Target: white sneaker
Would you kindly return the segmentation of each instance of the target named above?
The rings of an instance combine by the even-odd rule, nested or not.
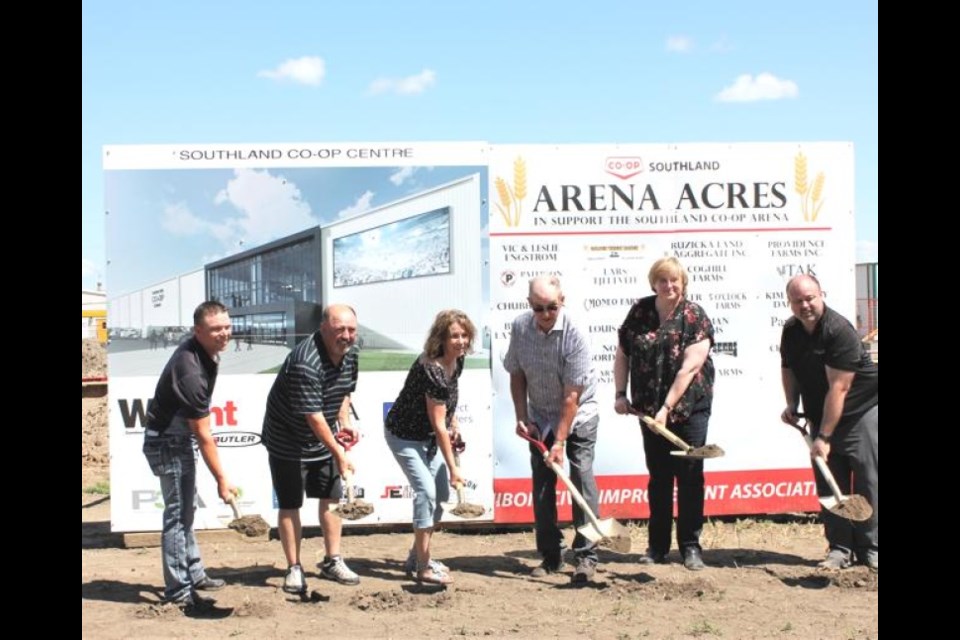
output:
[[[306,584],[302,568],[300,564],[296,564],[290,566],[284,579],[283,588],[283,592],[297,594],[306,592]]]
[[[415,550],[411,548],[404,564],[404,570],[408,577],[413,577],[417,569],[417,562]],[[449,568],[441,562],[433,559],[428,562],[431,570],[445,573],[449,572]]]
[[[320,565],[320,574],[323,578],[335,581],[344,585],[355,585],[359,584],[360,580],[359,576],[347,567],[341,556],[337,556],[326,560]]]

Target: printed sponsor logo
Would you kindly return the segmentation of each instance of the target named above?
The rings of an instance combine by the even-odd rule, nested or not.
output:
[[[381,499],[408,499],[413,497],[414,493],[412,489],[409,485],[386,485],[383,490],[380,496]]]
[[[240,431],[216,432],[213,435],[218,447],[244,447],[258,445],[261,443],[261,435],[257,433]]]
[[[643,160],[638,156],[614,156],[608,157],[604,160],[604,171],[609,174],[620,179],[625,180],[635,176],[643,172]]]

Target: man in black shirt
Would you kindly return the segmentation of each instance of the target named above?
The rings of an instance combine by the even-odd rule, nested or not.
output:
[[[340,554],[341,518],[329,508],[338,501],[342,491],[340,475],[354,468],[333,438],[336,431],[346,431],[356,438],[350,419],[350,397],[356,386],[358,369],[357,320],[354,310],[346,305],[332,305],[324,309],[319,330],[298,344],[288,356],[277,375],[267,401],[262,437],[269,454],[269,463],[278,506],[278,531],[288,567],[283,586],[284,592],[305,593],[306,587],[300,556],[302,530],[300,516],[304,496],[319,499],[319,518],[323,533],[325,556],[320,568],[320,576],[348,585],[357,585],[360,579],[345,563]]]
[[[226,308],[220,303],[207,301],[198,306],[194,313],[193,335],[176,349],[162,372],[146,416],[143,451],[154,474],[159,477],[164,501],[162,551],[166,601],[178,604],[187,610],[210,602],[196,595],[196,590],[217,590],[225,585],[223,580],[209,577],[205,572],[193,528],[196,499],[196,454],[198,449],[207,467],[216,480],[220,498],[227,502],[238,493],[223,471],[210,424],[210,403],[218,373],[219,353],[226,349],[231,336],[231,323]]]
[[[798,421],[798,405],[800,401],[815,438],[810,455],[825,458],[842,492],[862,494],[873,507],[873,516],[865,522],[851,522],[823,508],[822,516],[830,549],[821,567],[840,569],[848,567],[854,559],[878,571],[878,370],[851,323],[825,305],[819,282],[813,276],[801,275],[791,279],[787,286],[787,296],[794,316],[785,323],[781,337],[782,382],[787,404],[780,418],[785,422],[796,425]],[[822,497],[832,495],[826,482],[815,469],[818,492]]]

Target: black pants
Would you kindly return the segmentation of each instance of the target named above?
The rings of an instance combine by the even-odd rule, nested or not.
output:
[[[642,431],[647,468],[649,472],[648,497],[650,506],[649,537],[648,545],[651,553],[664,556],[670,551],[673,509],[674,481],[677,488],[677,544],[682,553],[687,548],[700,548],[699,542],[703,524],[704,487],[703,460],[680,457],[670,454],[678,449],[663,437],[644,427]],[[689,420],[681,424],[668,423],[668,428],[693,448],[705,445],[711,408],[710,399],[703,399],[695,405]]]
[[[533,489],[533,496],[537,550],[548,562],[560,564],[563,535],[557,524],[557,476],[545,462],[539,450],[530,446]],[[569,475],[573,484],[581,493],[590,508],[596,513],[598,508],[598,492],[593,470],[593,464],[599,418],[595,417],[578,425],[568,436],[565,452],[570,465]],[[597,560],[596,545],[577,532],[572,546],[578,560],[583,558]],[[578,529],[589,521],[582,509],[574,502],[572,506],[573,523]],[[551,433],[544,444],[551,446],[555,437]]]

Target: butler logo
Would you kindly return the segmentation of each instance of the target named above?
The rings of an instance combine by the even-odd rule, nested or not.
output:
[[[643,162],[640,157],[630,156],[625,157],[607,157],[604,161],[604,168],[605,172],[618,178],[624,180],[628,179],[642,173],[643,169]]]
[[[245,447],[257,445],[261,443],[261,434],[250,432],[237,431],[235,432],[220,432],[213,434],[214,439],[219,447]]]
[[[501,283],[505,286],[513,286],[516,281],[516,274],[512,271],[503,271],[500,278]]]

